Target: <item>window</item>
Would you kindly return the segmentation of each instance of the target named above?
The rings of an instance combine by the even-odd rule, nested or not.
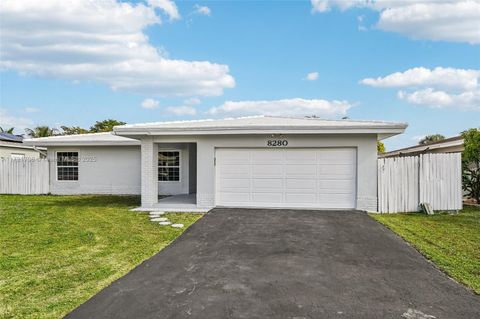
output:
[[[162,151],[158,153],[158,181],[180,181],[180,151]]]
[[[78,181],[78,152],[57,152],[57,181]]]

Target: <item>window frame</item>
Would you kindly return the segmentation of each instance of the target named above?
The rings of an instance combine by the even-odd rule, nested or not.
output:
[[[160,183],[180,183],[182,179],[182,150],[178,149],[158,149],[157,154],[157,182]],[[160,167],[178,167],[176,166],[162,166],[158,165],[158,154],[161,152],[178,152],[179,156],[179,163],[178,168],[179,172],[178,176],[179,180],[174,180],[162,181],[158,179],[159,171]]]
[[[80,160],[80,151],[78,150],[63,150],[59,151],[55,151],[55,167],[56,181],[59,182],[66,182],[70,183],[72,182],[77,183],[79,182],[80,172],[80,164],[79,166]],[[75,152],[78,154],[77,159],[77,171],[78,169],[77,176],[77,180],[59,180],[58,177],[58,167],[59,169],[58,162],[58,153],[73,153],[71,152]],[[70,167],[68,166],[59,166],[62,167]]]

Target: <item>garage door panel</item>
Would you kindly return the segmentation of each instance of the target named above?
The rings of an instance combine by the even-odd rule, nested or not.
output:
[[[294,149],[287,151],[285,157],[287,165],[288,164],[297,164],[301,163],[314,164],[316,163],[316,153],[311,150],[292,150]]]
[[[250,165],[246,165],[244,164],[242,165],[224,165],[218,168],[218,172],[222,178],[247,178],[250,173]]]
[[[222,158],[223,164],[244,164],[249,162],[250,160],[250,154],[245,152],[241,150],[229,149],[223,149],[221,150],[222,154]]]
[[[306,204],[310,204],[312,205],[316,204],[316,196],[315,194],[295,193],[286,193],[285,199],[285,203],[290,204],[297,204],[300,206],[298,207],[305,206]]]
[[[260,176],[263,177],[273,177],[282,176],[283,172],[283,166],[281,165],[269,164],[256,164],[252,166],[252,173],[254,177]]]
[[[286,179],[286,191],[298,190],[303,191],[308,191],[315,192],[316,186],[316,180],[314,179],[307,179],[293,178],[290,178]]]
[[[283,201],[283,194],[282,192],[272,193],[273,192],[267,193],[258,192],[256,193],[252,193],[252,202],[255,203],[264,203],[268,204],[275,203],[282,203]]]
[[[282,164],[284,160],[284,157],[282,153],[278,152],[275,150],[269,150],[260,149],[256,150],[252,150],[252,163],[257,164]]]
[[[289,176],[300,176],[304,175],[306,176],[310,176],[315,179],[316,169],[316,165],[312,164],[311,165],[291,164],[287,164],[285,167],[285,173]]]
[[[274,179],[272,178],[254,178],[252,181],[252,185],[253,191],[259,191],[271,189],[276,190],[283,190],[283,187],[284,183],[283,179],[278,178]]]
[[[222,149],[217,149],[217,190],[216,201],[217,205],[230,206],[285,207],[321,208],[330,209],[334,208],[343,209],[355,207],[356,187],[356,150],[352,148],[338,149],[291,149],[236,149],[235,151]],[[237,159],[230,159],[233,155]]]
[[[317,180],[317,184],[319,189],[332,189],[336,190],[341,189],[354,189],[355,185],[354,182],[354,178],[350,178],[346,179],[333,179]]]
[[[317,163],[322,164],[337,163],[350,164],[356,160],[356,154],[355,149],[323,149],[316,152],[317,157]]]
[[[250,198],[250,193],[248,192],[221,192],[216,194],[219,195],[219,199],[217,199],[221,202],[231,203],[238,202],[249,202]]]
[[[318,174],[322,175],[341,176],[353,176],[355,173],[355,166],[351,165],[343,164],[331,164],[327,165],[319,165],[317,166],[318,170]]]

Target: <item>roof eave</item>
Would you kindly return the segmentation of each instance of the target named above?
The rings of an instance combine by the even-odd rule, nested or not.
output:
[[[311,128],[299,127],[295,128],[289,127],[282,127],[242,128],[158,128],[123,128],[119,127],[114,130],[115,135],[130,137],[146,135],[231,135],[254,134],[339,134],[387,134],[390,136],[403,133],[405,131],[406,125],[402,125],[400,126],[378,127],[374,128],[356,127],[345,127],[339,128],[335,127]]]
[[[41,146],[45,147],[60,146],[68,147],[73,146],[139,146],[141,142],[134,140],[136,141],[114,141],[116,142],[108,141],[110,142],[102,141],[42,141],[31,141],[25,142],[25,144],[35,146]]]

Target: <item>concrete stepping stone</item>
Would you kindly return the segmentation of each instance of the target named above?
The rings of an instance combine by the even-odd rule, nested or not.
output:
[[[177,223],[179,224],[172,224],[171,226],[175,228],[183,228],[184,226],[184,224],[183,224]]]
[[[164,212],[158,211],[160,212],[150,212],[149,215],[152,216],[158,216],[163,215],[166,213]]]
[[[161,221],[160,220],[159,225],[169,225],[172,223],[169,221]]]
[[[154,222],[161,222],[168,221],[168,218],[162,217],[159,217],[155,218],[151,218],[151,221]]]

